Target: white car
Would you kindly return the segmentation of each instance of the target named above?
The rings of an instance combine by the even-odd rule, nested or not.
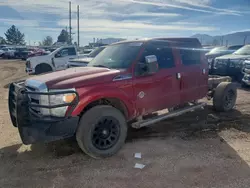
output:
[[[0,53],[0,57],[5,58],[13,58],[15,53],[15,49],[11,47],[5,47],[1,49]]]
[[[79,56],[75,47],[76,46],[64,46],[59,48],[47,55],[41,56],[32,57],[27,59],[26,64],[26,72],[29,74],[39,74],[52,71],[62,70],[67,68],[67,64],[70,59],[73,59],[81,57]]]
[[[74,67],[83,67],[87,66],[90,61],[98,55],[101,51],[105,49],[105,46],[101,46],[103,47],[99,47],[94,50],[88,55],[83,56],[82,58],[70,60],[68,63],[67,67],[69,68]]]

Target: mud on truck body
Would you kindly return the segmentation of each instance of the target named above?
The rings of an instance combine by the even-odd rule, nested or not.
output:
[[[221,111],[231,110],[235,104],[237,93],[236,88],[227,77],[208,77],[208,66],[204,54],[200,52],[201,46],[197,39],[187,38],[169,38],[167,39],[155,39],[130,41],[113,44],[107,47],[86,67],[72,68],[65,70],[33,77],[26,80],[10,84],[9,92],[9,111],[13,125],[18,128],[23,144],[32,144],[38,142],[49,142],[69,137],[75,136],[80,148],[91,157],[100,158],[111,156],[119,151],[126,139],[128,126],[136,128],[151,125],[156,122],[172,117],[203,107],[206,103],[198,103],[197,100],[206,97],[213,100],[215,109]],[[169,109],[168,113],[151,118],[147,118],[150,113],[156,112],[163,109]],[[189,104],[181,108],[185,104]]]

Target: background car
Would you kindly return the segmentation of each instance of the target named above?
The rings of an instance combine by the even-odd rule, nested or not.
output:
[[[235,45],[231,46],[222,46],[213,48],[210,52],[206,53],[205,55],[208,61],[209,67],[209,73],[212,74],[213,72],[214,60],[215,58],[223,55],[230,54],[234,53],[234,52],[244,46],[242,45]]]
[[[22,59],[25,55],[25,54],[29,52],[27,47],[17,47],[14,53],[14,58],[17,58]]]
[[[1,55],[2,58],[8,58],[6,59],[13,58],[14,58],[14,54],[16,50],[15,48],[11,47],[6,47],[1,49],[4,51]]]
[[[215,58],[214,64],[213,68],[214,68],[213,73],[219,75],[231,76],[232,77],[238,81],[241,81],[243,76],[242,70],[245,60],[249,59],[250,57],[250,45],[245,45],[243,47],[231,54],[222,56]]]
[[[82,58],[77,59],[73,59],[69,61],[67,66],[68,68],[75,67],[82,67],[87,66],[88,63],[94,58],[102,51],[104,50],[106,46],[101,46],[103,47],[99,47],[94,50],[89,54],[85,56]]]
[[[25,57],[25,60],[31,57],[40,56],[47,55],[52,52],[48,51],[47,51],[43,49],[36,49],[32,51],[28,54],[27,53],[27,57]]]

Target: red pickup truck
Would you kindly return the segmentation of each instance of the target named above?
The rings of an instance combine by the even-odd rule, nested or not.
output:
[[[26,80],[10,84],[9,92],[9,111],[13,125],[18,128],[23,144],[32,144],[38,142],[48,142],[69,137],[75,136],[81,149],[89,155],[95,158],[107,157],[117,153],[126,140],[128,126],[138,128],[203,107],[206,103],[198,103],[197,100],[206,97],[213,100],[215,109],[221,111],[227,111],[233,108],[235,104],[237,93],[236,87],[232,83],[228,82],[228,78],[217,77],[209,78],[208,73],[208,65],[202,52],[200,43],[197,39],[189,38],[158,38],[158,39],[127,41],[114,44],[107,47],[93,60],[86,67],[74,68],[33,77]],[[168,109],[168,113],[149,118],[149,114],[163,109]]]

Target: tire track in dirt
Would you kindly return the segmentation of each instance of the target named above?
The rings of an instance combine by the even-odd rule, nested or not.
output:
[[[22,61],[15,61],[9,62],[11,61],[6,61],[0,60],[1,61],[0,66],[0,72],[1,70],[0,78],[1,82],[0,83],[0,87],[3,88],[8,88],[9,84],[15,81],[16,81],[30,77],[26,74],[25,69],[25,63]]]

